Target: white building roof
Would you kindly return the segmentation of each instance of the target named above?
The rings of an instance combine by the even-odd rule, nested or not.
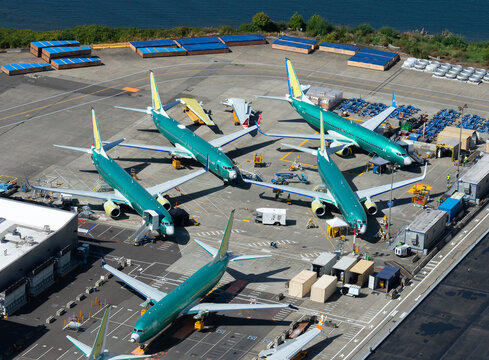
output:
[[[341,271],[345,271],[351,267],[351,266],[357,262],[358,258],[355,256],[343,256],[333,267],[333,269],[336,269]]]
[[[488,175],[489,171],[489,156],[485,155],[474,165],[460,178],[460,182],[475,184],[479,184],[481,180],[482,180]]]
[[[53,232],[58,230],[75,217],[75,213],[68,212],[53,208],[12,200],[0,198],[0,272],[14,262],[30,251],[35,250],[37,246],[48,238]],[[49,228],[49,231],[45,228],[46,224]]]

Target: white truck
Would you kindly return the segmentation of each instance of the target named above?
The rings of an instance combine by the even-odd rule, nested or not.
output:
[[[281,225],[286,226],[286,209],[270,208],[256,208],[257,215],[254,222],[261,222],[262,224]]]

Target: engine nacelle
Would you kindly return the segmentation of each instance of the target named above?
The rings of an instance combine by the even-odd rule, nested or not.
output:
[[[318,200],[316,199],[312,201],[311,206],[312,211],[319,217],[324,215],[326,211],[325,205],[321,202]]]
[[[171,208],[171,204],[169,200],[161,195],[160,193],[157,198],[157,200],[168,212]]]
[[[377,206],[370,198],[366,198],[368,199],[364,202],[364,205],[368,214],[371,215],[375,215],[377,212]]]
[[[115,218],[119,217],[121,213],[120,208],[119,206],[115,204],[112,200],[107,200],[103,205],[104,209],[107,214],[113,218]]]
[[[337,155],[347,157],[345,156],[350,156],[352,153],[351,146],[347,147],[346,147],[336,152]],[[335,142],[332,142],[330,146],[333,147],[341,146],[345,144],[343,143],[342,143],[334,141]]]

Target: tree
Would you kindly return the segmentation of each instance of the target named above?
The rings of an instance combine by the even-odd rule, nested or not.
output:
[[[295,12],[291,17],[288,23],[288,27],[294,30],[297,30],[304,29],[306,24],[305,23],[303,17],[297,12]]]
[[[312,36],[325,35],[333,30],[333,26],[330,24],[323,18],[319,15],[317,14],[313,14],[307,23],[307,31],[308,35]]]
[[[399,31],[395,29],[388,26],[384,26],[379,29],[379,33],[383,34],[384,35],[388,38],[392,38],[391,39],[395,38],[399,35]]]
[[[254,15],[252,19],[252,23],[257,26],[260,30],[264,30],[265,31],[269,30],[273,27],[273,23],[269,16],[263,12],[259,12]]]

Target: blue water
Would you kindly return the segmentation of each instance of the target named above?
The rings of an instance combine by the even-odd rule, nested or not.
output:
[[[288,20],[295,10],[301,13],[306,20],[316,12],[333,23],[353,26],[363,23],[369,23],[376,28],[386,25],[405,31],[423,28],[431,33],[436,33],[448,29],[454,33],[460,34],[471,40],[489,40],[489,22],[487,18],[489,4],[488,0],[442,1],[408,0],[404,1],[370,0],[304,0],[300,1],[284,0],[259,1],[255,0],[217,0],[211,1],[177,0],[97,0],[74,1],[34,0],[7,1],[3,0],[0,12],[0,26],[19,29],[48,30],[65,28],[85,24],[101,24],[115,27],[130,26],[152,28],[169,28],[177,26],[217,26],[227,24],[234,26],[250,21],[255,12],[264,11],[274,20]]]

